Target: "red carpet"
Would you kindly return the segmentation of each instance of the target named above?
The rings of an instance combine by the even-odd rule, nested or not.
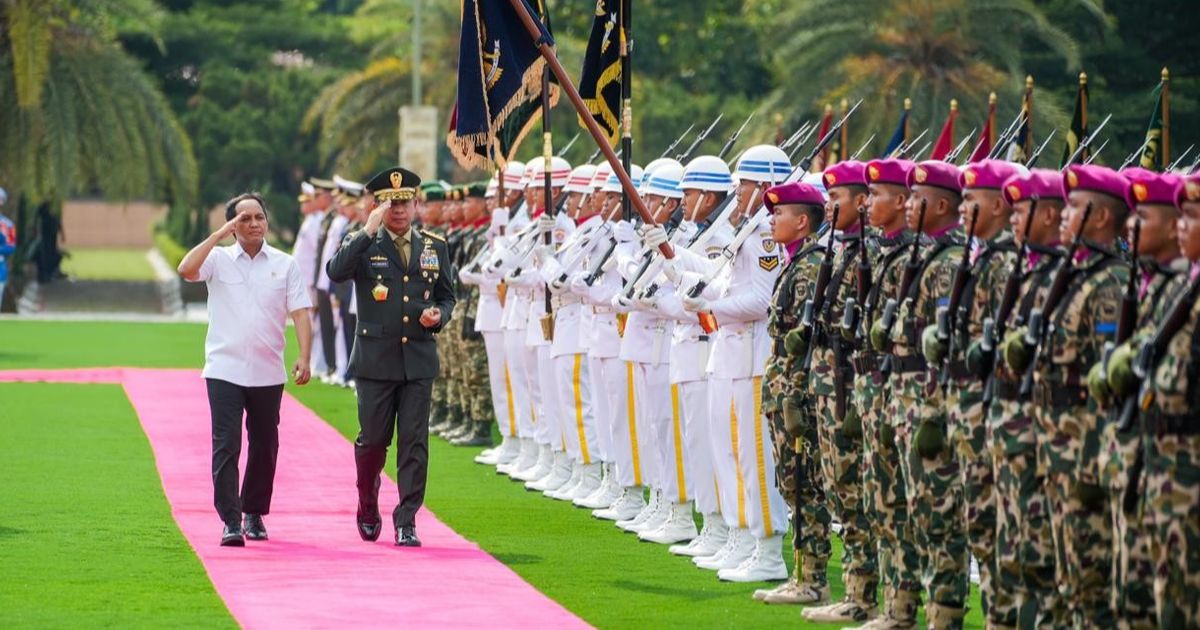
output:
[[[221,524],[212,506],[210,425],[205,386],[197,370],[103,369],[0,371],[0,382],[122,383],[153,449],[166,494],[179,527],[203,563],[217,591],[241,626],[252,628],[389,627],[586,628],[586,623],[532,587],[501,563],[451,530],[426,509],[418,513],[418,531],[425,546],[417,550],[392,546],[390,525],[377,544],[359,541],[354,524],[355,501],[353,451],[348,440],[285,392],[281,413],[280,450],[272,513],[266,520],[271,540],[240,549],[218,547]],[[384,477],[380,504],[386,517],[397,496],[394,483]]]

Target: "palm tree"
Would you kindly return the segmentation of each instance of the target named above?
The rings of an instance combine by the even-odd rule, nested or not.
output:
[[[1000,92],[1001,126],[1018,110],[1025,76],[1022,52],[1036,43],[1062,58],[1065,73],[1078,70],[1081,47],[1072,37],[1049,21],[1034,0],[795,0],[784,4],[778,22],[781,45],[777,48],[778,86],[763,109],[770,111],[818,110],[826,102],[863,98],[863,106],[852,125],[852,143],[862,141],[870,131],[888,128],[893,122],[905,97],[914,99],[913,120],[932,128],[930,140],[947,114],[951,98],[957,98],[964,117],[983,119],[990,91]],[[1038,100],[1038,120],[1055,124],[1065,120],[1060,105],[1047,98]],[[1100,22],[1106,20],[1100,0],[1074,0]],[[888,134],[880,133],[878,143],[881,147]]]
[[[153,0],[0,0],[0,139],[0,181],[31,199],[57,202],[74,193],[97,191],[114,198],[148,197],[187,203],[195,198],[197,175],[190,141],[154,83],[116,41],[118,32],[153,33],[159,11]]]

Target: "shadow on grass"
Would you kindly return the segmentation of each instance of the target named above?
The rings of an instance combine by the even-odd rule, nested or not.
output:
[[[540,564],[546,561],[543,556],[533,554],[511,553],[492,553],[491,556],[508,566],[517,565],[527,565]]]
[[[0,539],[9,538],[28,533],[28,530],[13,528],[1,525],[0,526]]]
[[[618,580],[611,583],[614,588],[645,594],[650,594],[681,599],[692,602],[699,602],[713,600],[727,597],[728,593],[713,590],[707,591],[674,587],[663,583],[622,580]]]

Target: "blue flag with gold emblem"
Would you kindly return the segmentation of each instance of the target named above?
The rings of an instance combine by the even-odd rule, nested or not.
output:
[[[464,168],[492,168],[494,164],[501,167],[511,159],[540,114],[541,82],[545,62],[510,2],[499,0],[463,0],[458,76],[457,99],[446,141],[451,153]],[[542,0],[523,0],[531,14],[541,18],[544,38],[553,44]],[[552,104],[558,101],[558,87],[551,84],[550,99]]]
[[[625,35],[622,28],[621,4],[620,0],[597,0],[591,32],[587,44],[580,82],[579,91],[585,105],[605,134],[611,146],[617,146],[620,135],[621,67],[621,49],[624,44]]]

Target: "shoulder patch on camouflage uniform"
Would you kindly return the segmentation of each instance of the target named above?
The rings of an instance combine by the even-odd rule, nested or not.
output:
[[[760,256],[758,263],[761,268],[767,271],[772,271],[779,265],[779,257],[774,255],[770,256]]]

